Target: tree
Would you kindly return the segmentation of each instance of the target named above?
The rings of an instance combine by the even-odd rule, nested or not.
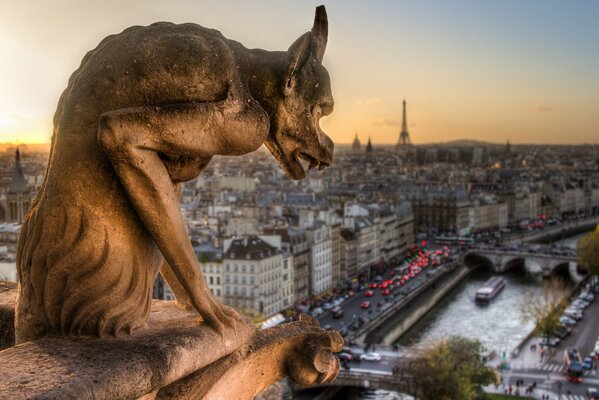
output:
[[[471,400],[475,399],[482,394],[482,387],[497,382],[497,375],[494,369],[484,365],[481,358],[483,347],[479,341],[456,336],[430,343],[414,357],[407,357],[399,361],[395,371],[403,384],[400,390],[405,391],[419,399],[426,400],[452,400],[456,399]]]
[[[577,247],[577,251],[579,259],[579,265],[591,275],[595,276],[599,275],[599,224],[595,231],[578,241]]]
[[[531,293],[527,293],[521,306],[521,311],[523,319],[527,321],[534,321],[536,325],[535,330],[536,334],[542,337],[547,338],[553,337],[561,324],[559,320],[567,303],[569,292],[567,285],[561,280],[557,279],[551,279],[544,282],[542,294],[539,296]]]

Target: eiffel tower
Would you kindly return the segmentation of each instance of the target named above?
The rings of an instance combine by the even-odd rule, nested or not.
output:
[[[404,98],[403,103],[403,109],[402,128],[400,133],[399,140],[396,146],[396,148],[400,148],[411,147],[412,145],[407,127],[406,103],[405,99]]]

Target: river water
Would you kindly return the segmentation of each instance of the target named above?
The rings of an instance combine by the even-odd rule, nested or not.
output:
[[[520,307],[527,294],[538,295],[542,292],[542,279],[528,276],[521,270],[513,270],[502,275],[506,282],[506,286],[488,306],[478,306],[473,302],[474,293],[493,275],[488,271],[476,271],[460,284],[423,318],[401,337],[397,343],[402,348],[419,347],[424,345],[429,341],[454,335],[458,335],[479,340],[488,350],[495,350],[499,355],[503,352],[510,353],[517,345],[534,327],[534,323],[522,321]],[[377,390],[364,390],[354,399],[359,400],[397,400],[407,398],[396,392]],[[576,248],[576,242],[587,234],[581,234],[555,242],[559,245]]]

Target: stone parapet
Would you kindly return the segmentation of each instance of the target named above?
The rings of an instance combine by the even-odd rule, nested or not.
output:
[[[221,335],[201,323],[201,319],[196,313],[179,309],[172,301],[154,301],[147,327],[131,335],[114,338],[56,338],[50,337],[5,348],[0,353],[0,398],[27,399],[250,399],[265,388],[285,376],[304,386],[333,381],[339,370],[339,362],[332,352],[341,350],[344,340],[335,332],[322,330],[315,319],[303,316],[300,321],[285,324],[263,331],[256,331],[249,325],[240,325],[235,332],[228,331]],[[7,323],[14,314],[15,286],[4,283],[0,286],[0,312],[3,345],[14,340],[14,325]]]

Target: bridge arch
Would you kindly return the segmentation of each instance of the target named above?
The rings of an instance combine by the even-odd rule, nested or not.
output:
[[[504,272],[515,270],[519,272],[530,272],[528,269],[529,266],[525,257],[516,257],[509,260],[499,267],[501,271]]]
[[[473,252],[469,252],[464,257],[464,263],[468,268],[472,270],[481,268],[486,269],[492,272],[495,272],[495,267],[491,259],[483,255]]]

